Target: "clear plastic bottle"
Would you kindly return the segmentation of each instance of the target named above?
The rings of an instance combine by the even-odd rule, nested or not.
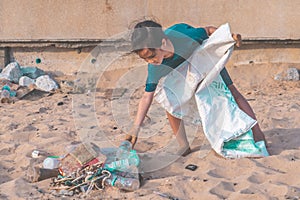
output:
[[[120,170],[122,171],[130,166],[129,161],[128,159],[122,159],[124,160],[120,160],[114,161],[110,163],[106,163],[104,166],[104,168],[108,169],[110,171]]]
[[[132,165],[137,166],[139,165],[139,158],[135,150],[132,150],[132,146],[130,142],[128,141],[123,141],[119,147],[116,153],[116,156],[113,162],[107,163],[105,164],[105,168],[109,170],[109,171],[113,171],[117,170],[122,171],[128,171]]]
[[[130,151],[132,150],[132,144],[128,141],[126,140],[122,142],[118,149],[116,153],[116,160],[119,160],[128,159],[130,155]]]
[[[140,185],[140,181],[138,179],[132,178],[128,178],[117,175],[116,174],[112,174],[111,177],[105,180],[105,185],[116,187],[122,190],[130,191],[134,191],[138,189],[139,189]]]

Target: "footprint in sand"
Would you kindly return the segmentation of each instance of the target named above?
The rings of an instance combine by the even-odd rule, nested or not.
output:
[[[11,147],[7,148],[4,148],[0,150],[0,155],[10,155],[15,152],[15,149]]]
[[[3,200],[9,200],[9,197],[8,196],[1,193],[1,190],[0,192],[0,199]]]
[[[266,181],[267,180],[265,175],[263,174],[256,173],[254,174],[249,177],[248,178],[247,180],[252,183],[256,184],[260,184]]]
[[[135,148],[138,152],[142,153],[147,152],[151,150],[155,144],[154,142],[150,142],[144,141],[139,143],[138,142],[135,146]]]
[[[224,178],[224,176],[220,174],[219,170],[215,169],[212,169],[214,170],[211,170],[207,173],[208,175],[213,177],[216,178]]]
[[[16,129],[18,129],[18,128],[20,124],[18,123],[13,122],[11,123],[7,126],[7,130],[12,131]]]
[[[215,195],[220,199],[224,199],[228,198],[231,193],[234,192],[235,192],[234,183],[229,182],[225,182],[223,181],[221,182],[210,190],[209,192],[214,195]]]
[[[27,125],[23,130],[25,132],[26,132],[29,131],[27,132],[33,131],[37,131],[38,129],[31,124]]]
[[[288,191],[284,197],[287,199],[299,199],[300,195],[300,188],[298,187],[288,186]]]
[[[245,189],[244,189],[239,192],[242,194],[251,194],[260,193],[254,188],[250,187]]]
[[[9,181],[14,180],[12,178],[7,175],[0,175],[0,184],[2,184]]]
[[[216,178],[230,179],[236,176],[236,171],[222,168],[217,168],[215,169],[210,170],[206,173],[210,176]]]

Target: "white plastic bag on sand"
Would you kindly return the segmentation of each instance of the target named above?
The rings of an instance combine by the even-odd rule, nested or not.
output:
[[[229,25],[225,24],[218,28],[193,54],[187,61],[183,63],[160,81],[155,92],[155,99],[171,114],[176,117],[181,118],[188,115],[193,111],[198,110],[201,120],[204,132],[213,149],[219,154],[228,158],[251,157],[260,157],[265,156],[260,147],[255,144],[251,129],[257,122],[239,109],[232,95],[219,74],[227,62],[232,52],[235,41],[232,38]],[[196,101],[197,109],[189,107],[189,103],[194,97]]]
[[[44,76],[41,76],[37,78],[35,83],[38,89],[48,92],[52,91],[59,88],[58,87],[58,86],[56,82],[47,75],[42,75]]]
[[[219,154],[227,158],[250,157],[262,157],[263,154],[259,147],[255,144],[251,128],[257,123],[257,122],[241,110],[239,108],[230,91],[223,81],[219,74],[209,85],[200,90],[196,90],[195,96],[198,109],[202,122],[204,132],[213,149]]]
[[[4,78],[14,83],[18,83],[19,79],[22,75],[22,72],[18,63],[16,62],[12,62],[10,63],[4,68],[0,74],[0,78]]]
[[[23,77],[20,77],[19,81],[19,85],[22,86],[28,86],[32,84],[35,84],[35,80],[30,78],[26,76],[21,76]]]

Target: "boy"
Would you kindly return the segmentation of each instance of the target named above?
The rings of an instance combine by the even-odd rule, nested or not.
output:
[[[195,49],[217,29],[214,27],[210,26],[203,28],[195,28],[186,24],[175,24],[163,32],[161,25],[151,20],[146,20],[135,25],[132,37],[132,44],[133,52],[137,53],[141,58],[148,62],[148,74],[145,91],[140,101],[134,125],[130,132],[126,137],[133,145],[135,144],[138,136],[139,129],[144,119],[153,100],[154,92],[160,79],[165,76],[191,56]],[[178,153],[184,156],[191,152],[186,135],[183,121],[167,112],[167,116],[171,127],[178,143],[180,146],[180,150]],[[256,119],[255,114],[246,100],[235,87],[225,67],[220,73],[224,82],[231,92],[240,109],[254,119]],[[265,137],[257,123],[252,129],[255,141],[265,141]],[[238,34],[231,34],[236,43],[237,48],[241,45],[241,36]]]

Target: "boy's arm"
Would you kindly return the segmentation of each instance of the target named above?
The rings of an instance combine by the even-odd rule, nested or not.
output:
[[[242,38],[240,34],[238,34],[232,33],[232,36],[233,38],[236,42],[236,46],[239,47],[241,46],[242,42]],[[213,26],[209,26],[205,27],[205,29],[207,33],[208,37],[209,36],[216,30],[217,30],[217,28]]]
[[[151,105],[153,100],[154,92],[144,92],[144,93],[141,99],[140,100],[138,107],[136,118],[134,122],[134,124],[129,133],[130,134],[127,134],[125,139],[131,142],[134,147],[135,142],[136,143],[140,127],[143,122],[146,115]]]
[[[144,93],[139,103],[138,108],[137,115],[135,120],[134,125],[138,127],[141,126],[142,122],[143,122],[146,115],[153,100],[154,92],[154,91],[152,92],[144,92]]]

